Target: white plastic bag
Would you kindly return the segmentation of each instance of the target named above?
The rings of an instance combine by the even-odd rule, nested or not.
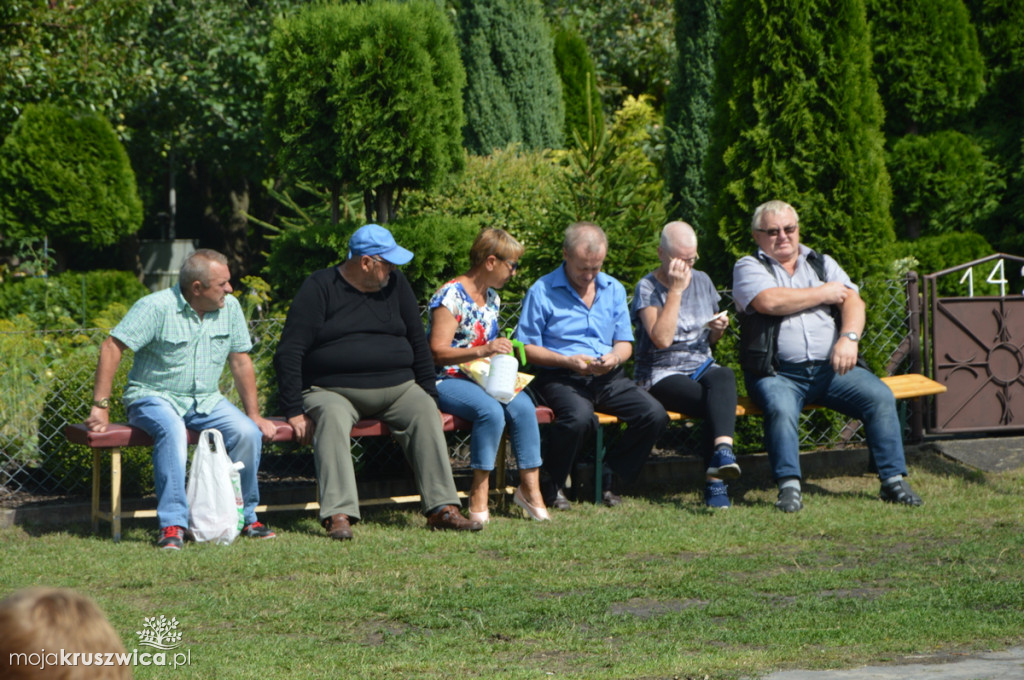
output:
[[[243,522],[230,475],[235,471],[234,464],[227,455],[221,433],[214,429],[203,430],[190,466],[186,492],[189,509],[189,529],[195,542],[212,541],[220,545],[228,545],[239,535]]]

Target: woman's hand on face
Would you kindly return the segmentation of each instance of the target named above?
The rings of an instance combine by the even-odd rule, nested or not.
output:
[[[669,288],[678,291],[684,290],[689,284],[692,273],[692,269],[684,260],[677,258],[672,258],[669,263],[667,270],[667,276],[669,284]]]

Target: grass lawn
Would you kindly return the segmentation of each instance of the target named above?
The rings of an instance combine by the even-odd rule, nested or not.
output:
[[[805,483],[805,510],[792,516],[774,510],[774,488],[739,485],[731,511],[705,511],[697,489],[630,498],[614,510],[582,503],[548,523],[527,522],[511,510],[492,511],[492,522],[480,534],[429,533],[418,513],[407,509],[377,510],[356,525],[354,542],[330,542],[314,518],[304,514],[274,514],[263,517],[279,532],[275,541],[240,540],[228,547],[189,544],[181,553],[154,549],[155,521],[128,522],[122,543],[115,545],[105,532],[92,537],[86,525],[0,529],[0,596],[29,585],[68,586],[89,594],[105,609],[128,650],[140,649],[136,635],[147,617],[174,617],[191,660],[186,673],[196,678],[638,678],[750,678],[783,668],[831,668],[885,662],[921,652],[996,649],[1024,642],[1024,470],[981,475],[925,452],[911,459],[913,486],[926,501],[922,508],[897,507],[877,501],[878,481],[868,476],[813,479]],[[171,668],[135,666],[135,678],[170,678]]]

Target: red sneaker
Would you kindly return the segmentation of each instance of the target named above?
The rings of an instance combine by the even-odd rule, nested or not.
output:
[[[276,533],[267,526],[258,521],[257,521],[244,526],[241,532],[243,536],[250,538],[267,539],[276,537]]]
[[[179,526],[169,526],[161,528],[161,536],[157,544],[160,549],[167,549],[178,550],[182,549],[184,543],[185,529]]]

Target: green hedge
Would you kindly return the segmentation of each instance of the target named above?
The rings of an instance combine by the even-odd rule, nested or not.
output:
[[[113,305],[122,305],[126,308],[149,292],[133,273],[106,269],[87,272],[65,272],[52,277],[20,278],[7,279],[0,286],[0,318],[12,318],[18,315],[25,315],[39,328],[79,328],[97,325],[98,319],[108,316],[108,309]]]

